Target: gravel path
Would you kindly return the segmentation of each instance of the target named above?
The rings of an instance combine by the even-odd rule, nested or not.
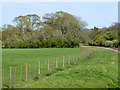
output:
[[[83,47],[93,47],[102,48],[114,51],[118,53],[120,53],[120,51],[118,51],[118,48],[113,49],[113,48],[106,47],[94,46],[80,46]]]

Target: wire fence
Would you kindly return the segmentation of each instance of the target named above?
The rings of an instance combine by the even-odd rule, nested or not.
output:
[[[16,85],[21,85],[22,83],[27,81],[28,83],[30,79],[34,79],[38,77],[37,76],[44,74],[47,72],[54,71],[57,69],[59,71],[61,71],[61,69],[68,65],[71,65],[80,60],[80,58],[84,58],[85,57],[91,53],[91,48],[85,48],[87,49],[83,52],[79,52],[65,56],[58,57],[52,58],[47,59],[49,60],[39,60],[38,62],[32,63],[27,63],[23,65],[17,66],[10,66],[10,68],[11,69],[7,70],[3,68],[2,71],[2,83],[1,87],[4,88],[10,88],[18,86]]]

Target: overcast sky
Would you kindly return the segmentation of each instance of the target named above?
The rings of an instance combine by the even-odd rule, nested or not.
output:
[[[10,24],[14,25],[15,24],[11,21],[16,17],[22,15],[32,14],[36,14],[40,16],[41,18],[44,14],[49,13],[55,13],[57,11],[62,11],[67,12],[71,14],[82,18],[82,20],[86,21],[88,24],[87,28],[93,28],[94,26],[102,28],[103,27],[107,27],[111,25],[113,23],[118,21],[118,3],[116,2],[18,2],[3,2],[2,5],[2,24],[0,24],[0,26],[4,25],[5,24]]]

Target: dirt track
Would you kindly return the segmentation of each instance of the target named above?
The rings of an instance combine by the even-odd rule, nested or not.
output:
[[[120,53],[118,50],[119,49],[115,49],[106,47],[94,46],[80,46],[83,47],[93,47],[102,48],[114,51],[118,53]]]

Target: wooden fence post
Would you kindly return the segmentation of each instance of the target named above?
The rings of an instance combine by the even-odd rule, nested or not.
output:
[[[31,76],[31,64],[29,64],[29,79]]]
[[[9,84],[9,88],[11,88],[11,73],[12,67],[10,65],[10,75]]]
[[[48,58],[48,71],[49,69],[49,64],[50,60]]]
[[[4,68],[3,70],[3,74],[2,81],[2,85],[4,82]]]
[[[85,57],[85,50],[83,53],[83,57]]]
[[[56,69],[57,67],[57,57],[56,59]]]
[[[73,64],[74,62],[74,53],[73,55]]]
[[[45,73],[45,61],[43,61],[43,65],[44,71]]]
[[[68,64],[70,64],[70,59],[68,55]]]
[[[14,77],[15,81],[15,86],[16,84],[16,65],[15,68],[15,79]]]
[[[79,61],[79,56],[80,54],[78,52],[78,59]]]
[[[2,90],[2,86],[4,83],[4,68],[3,70],[2,81],[1,88]]]
[[[63,57],[63,68],[64,66],[64,55]]]
[[[76,52],[76,62],[78,58],[77,53]]]
[[[44,61],[44,71],[46,71],[46,61]]]
[[[89,55],[91,51],[91,50],[90,46],[89,49]]]
[[[89,47],[87,52],[88,52],[89,55]]]
[[[53,63],[53,71],[54,69],[54,59],[52,65]]]
[[[26,65],[26,82],[27,80],[27,63]]]
[[[20,77],[20,81],[21,83],[22,73],[22,66],[21,64],[21,68]]]
[[[39,67],[38,74],[40,74],[40,60],[39,63]]]
[[[34,79],[36,75],[36,64],[34,64]]]

